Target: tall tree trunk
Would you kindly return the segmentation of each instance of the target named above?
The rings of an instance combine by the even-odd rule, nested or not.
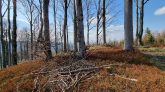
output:
[[[5,31],[6,35],[5,33],[5,42],[4,40],[5,44],[5,66],[8,66],[9,64],[9,59],[8,55],[9,57],[8,46],[8,34],[7,33],[8,31],[6,27]]]
[[[29,45],[28,47],[29,43],[28,39],[27,38],[26,45],[26,56],[28,60],[29,58]],[[28,34],[27,33],[27,35],[28,35]]]
[[[58,53],[58,49],[57,36],[57,21],[56,20],[57,10],[56,6],[57,8],[56,0],[53,1],[53,6],[54,20],[54,24],[55,38],[55,49],[56,55]]]
[[[42,43],[43,39],[43,24],[42,11],[43,13],[42,6],[42,2],[43,1],[39,0],[40,6],[40,26],[39,33],[37,41],[38,43]]]
[[[21,44],[23,44],[21,40],[20,42],[20,59],[22,62],[23,58],[23,45]]]
[[[34,53],[33,48],[33,16],[32,11],[30,14],[30,28],[31,40],[31,58],[33,61],[33,51]],[[31,7],[30,6],[30,11],[31,11]]]
[[[8,63],[8,56],[7,58],[8,54],[8,49],[7,38],[7,34],[4,33],[7,33],[7,29],[6,31],[3,27],[4,26],[3,23],[4,23],[3,20],[2,7],[2,1],[0,1],[1,2],[0,5],[1,8],[0,11],[1,9],[0,13],[1,11],[0,16],[0,26],[1,36],[2,50],[2,58],[3,68],[7,68],[6,67]]]
[[[9,67],[11,64],[12,59],[11,56],[11,30],[10,32],[11,28],[10,15],[10,4],[11,0],[8,0],[8,39],[9,39],[8,43],[8,47],[9,57],[8,55],[9,61]]]
[[[139,44],[142,45],[143,45],[142,39],[143,33],[143,27],[144,13],[144,0],[141,0],[140,13],[140,25],[139,38]]]
[[[89,37],[90,25],[89,21],[90,17],[90,16],[89,12],[90,14],[89,7],[90,9],[89,5],[89,1],[88,0],[84,1],[86,2],[86,13],[87,19],[86,17],[87,27],[87,45],[89,45]]]
[[[103,10],[102,15],[103,23],[102,21],[103,29],[103,44],[106,44],[106,13],[105,0],[103,0]]]
[[[78,0],[76,1],[76,5],[77,19],[77,26],[78,32],[79,46],[79,50],[81,58],[85,58],[85,52],[86,54],[85,45],[84,34],[84,30],[83,17],[82,1],[83,0]]]
[[[98,22],[99,18],[99,15],[97,13],[97,22],[96,26],[97,24],[96,35],[96,43],[98,46],[99,42],[99,20]]]
[[[67,52],[67,40],[66,36],[67,24],[67,7],[68,9],[67,3],[68,5],[67,0],[64,0],[64,21],[63,30],[64,44],[64,52]]]
[[[3,66],[3,68],[6,68],[6,55],[5,51],[6,53],[5,48],[5,44],[4,35],[3,22],[2,9],[2,0],[0,2],[0,27],[1,35],[1,39],[2,53],[2,63],[1,63]]]
[[[132,9],[132,0],[125,0],[124,5],[124,9],[125,7],[124,12],[124,24],[125,34],[125,38],[124,43],[125,41],[124,48],[126,50],[132,50],[133,48],[133,24]]]
[[[89,45],[89,29],[90,31],[89,27],[89,23],[87,23],[87,45]]]
[[[76,10],[76,3],[75,2],[77,1],[73,0],[74,4],[74,51],[77,52],[78,51],[77,44],[78,41],[77,40],[78,36],[77,38],[77,23]]]
[[[17,65],[17,0],[13,0],[13,26],[12,39],[12,61],[13,59],[12,63],[13,61],[13,65]]]
[[[49,0],[43,0],[43,28],[44,34],[45,46],[45,50],[46,58],[47,60],[52,58],[51,46],[50,39],[49,26]]]
[[[138,45],[139,32],[139,27],[138,29],[139,25],[139,4],[138,0],[136,0],[136,45]]]
[[[99,42],[99,31],[100,19],[100,10],[101,0],[99,0],[98,3],[97,15],[97,19],[96,28],[97,26],[96,31],[96,43],[98,46]]]
[[[0,25],[1,37],[1,41],[2,51],[2,55],[1,62],[3,68],[4,66],[4,55],[5,57],[4,50],[4,45],[3,32],[3,23],[2,10],[2,0],[0,0]]]
[[[68,31],[68,25],[67,27],[66,33],[67,43],[67,50],[68,52],[70,48],[69,47],[69,38],[68,34],[69,36]]]

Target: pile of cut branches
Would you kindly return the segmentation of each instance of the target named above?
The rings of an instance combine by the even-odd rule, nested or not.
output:
[[[84,61],[80,60],[82,61],[78,61],[67,66],[65,66],[53,69],[49,71],[47,71],[45,67],[44,67],[38,71],[33,72],[32,74],[37,76],[36,77],[34,80],[34,87],[33,92],[37,92],[44,89],[44,91],[48,92],[55,91],[65,92],[72,91],[77,85],[80,81],[90,76],[90,74],[91,74],[97,71],[98,69],[99,71],[99,68],[93,65],[89,64],[86,61],[82,60]],[[45,81],[44,86],[41,86],[40,81],[41,76],[46,76],[48,77],[46,83]]]
[[[33,92],[39,92],[39,91],[44,89],[45,92],[55,92],[53,91],[62,92],[72,92],[78,85],[81,81],[88,78],[97,72],[101,69],[106,68],[110,68],[112,66],[119,66],[123,64],[115,64],[100,66],[96,66],[88,63],[87,61],[83,60],[79,60],[73,63],[68,64],[70,65],[59,67],[60,68],[55,68],[51,70],[50,71],[45,68],[40,69],[40,71],[34,72],[31,74],[36,75],[36,76],[34,80],[34,87]],[[47,76],[46,82],[41,87],[40,80],[41,76]]]

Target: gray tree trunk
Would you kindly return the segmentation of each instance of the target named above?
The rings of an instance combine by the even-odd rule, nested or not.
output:
[[[133,50],[133,21],[132,10],[133,12],[132,7],[132,0],[125,0],[124,5],[124,27],[125,31],[124,35],[125,33],[125,38],[124,43],[125,41],[124,48],[126,50]]]
[[[55,38],[55,49],[56,55],[58,53],[58,49],[57,36],[57,26],[56,28],[57,24],[56,16],[57,14],[57,7],[56,0],[54,0],[53,2],[53,6],[54,20],[54,24]]]
[[[105,0],[103,0],[103,8],[102,15],[103,23],[102,21],[103,29],[103,44],[106,44],[106,14],[105,16],[106,13]]]
[[[96,28],[97,26],[96,31],[96,43],[98,46],[99,42],[99,32],[100,20],[101,20],[100,16],[101,10],[100,12],[101,0],[98,1],[97,16],[97,19]]]
[[[136,0],[136,45],[138,45],[139,32],[139,4],[138,0]]]
[[[31,39],[31,58],[33,61],[33,51],[34,53],[33,48],[33,16],[32,12],[30,12],[30,27]],[[31,11],[31,9],[29,10]]]
[[[43,13],[42,8],[42,2],[43,1],[39,0],[40,6],[40,24],[39,35],[37,41],[38,43],[42,43],[43,39],[43,24],[42,11]]]
[[[47,60],[52,58],[51,46],[50,39],[49,26],[49,0],[43,0],[43,25],[44,37],[45,43],[44,41],[45,46],[45,50],[46,58]]]
[[[89,45],[89,37],[90,25],[90,20],[89,22],[90,18],[90,3],[89,2],[91,1],[87,0],[85,1],[86,5],[86,13],[87,19],[86,17],[87,27],[87,45]]]
[[[8,45],[8,49],[9,57],[8,55],[9,61],[8,60],[9,63],[9,67],[11,64],[12,58],[11,57],[12,53],[11,55],[11,30],[10,32],[11,28],[10,15],[10,4],[11,0],[8,0],[8,16],[7,14],[8,18],[8,40],[9,38]]]
[[[64,0],[64,21],[63,30],[64,44],[64,52],[67,52],[67,39],[66,35],[67,25],[67,11],[68,7],[67,3],[68,5],[67,0]]]
[[[22,62],[23,58],[23,44],[22,46],[23,42],[24,41],[20,41],[20,59]]]
[[[81,58],[85,58],[85,52],[86,54],[85,45],[84,34],[84,30],[83,17],[82,1],[83,0],[78,0],[76,1],[76,5],[77,19],[77,25],[78,33],[79,47],[79,51]]]
[[[12,59],[13,65],[17,65],[17,0],[13,0],[13,26],[12,39]]]
[[[78,41],[77,40],[78,36],[77,38],[77,23],[76,19],[77,21],[76,12],[76,5],[75,0],[73,0],[74,4],[74,51],[77,52],[78,51],[77,44]]]
[[[140,25],[139,38],[139,44],[142,45],[143,45],[142,39],[143,33],[143,27],[144,13],[144,0],[141,0],[140,3],[141,3],[140,10]]]
[[[4,50],[4,45],[3,32],[3,23],[2,10],[2,0],[0,0],[0,25],[1,37],[1,41],[2,51],[1,64],[3,69],[4,65],[4,55],[5,57]]]

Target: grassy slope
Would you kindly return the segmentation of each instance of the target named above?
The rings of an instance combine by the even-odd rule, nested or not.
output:
[[[165,70],[165,47],[160,47],[162,48],[158,47],[160,48],[156,47],[151,47],[149,48],[140,48],[141,51],[145,54],[148,59],[150,59],[150,61],[156,65],[156,66],[162,70]]]
[[[103,69],[94,74],[93,74],[88,78],[81,81],[81,82],[76,89],[75,87],[75,91],[80,92],[112,92],[130,92],[128,91],[135,92],[133,91],[142,92],[148,91],[151,92],[163,92],[165,89],[165,72],[160,70],[148,61],[140,51],[126,52],[119,48],[103,47],[93,47],[89,49],[87,57],[88,62],[97,66],[118,63],[125,63],[125,65],[121,66],[117,66],[107,69]],[[40,68],[44,66],[46,70],[50,70],[55,67],[59,67],[64,64],[64,61],[69,59],[71,57],[67,56],[57,56],[50,62],[46,64],[46,63],[39,61],[23,63],[16,66],[5,69],[0,71],[0,92],[16,92],[17,89],[21,92],[30,92],[33,90],[34,78],[36,77],[35,75],[31,75],[31,72],[36,72],[34,71],[40,70]],[[45,75],[39,79],[43,80],[42,81],[42,85],[43,87],[45,81],[47,80]],[[128,78],[133,79],[137,79],[138,81],[137,82],[129,80]],[[110,76],[111,73],[117,74],[119,76]]]

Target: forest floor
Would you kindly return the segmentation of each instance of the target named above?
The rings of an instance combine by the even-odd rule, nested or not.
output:
[[[164,61],[165,54],[162,50],[165,48],[161,48],[154,50],[151,48],[140,48],[140,50],[136,50],[131,52],[124,51],[120,48],[116,47],[100,46],[95,47],[90,47],[87,51],[87,55],[86,60],[78,60],[78,57],[71,53],[69,54],[60,54],[56,56],[49,62],[44,62],[39,60],[31,61],[19,64],[0,71],[0,92],[57,92],[164,92],[165,88],[165,80]]]
[[[148,59],[150,59],[150,62],[154,63],[159,69],[164,70],[165,70],[165,47],[161,48],[156,47],[153,47],[149,48],[140,48],[141,51],[145,54]]]

